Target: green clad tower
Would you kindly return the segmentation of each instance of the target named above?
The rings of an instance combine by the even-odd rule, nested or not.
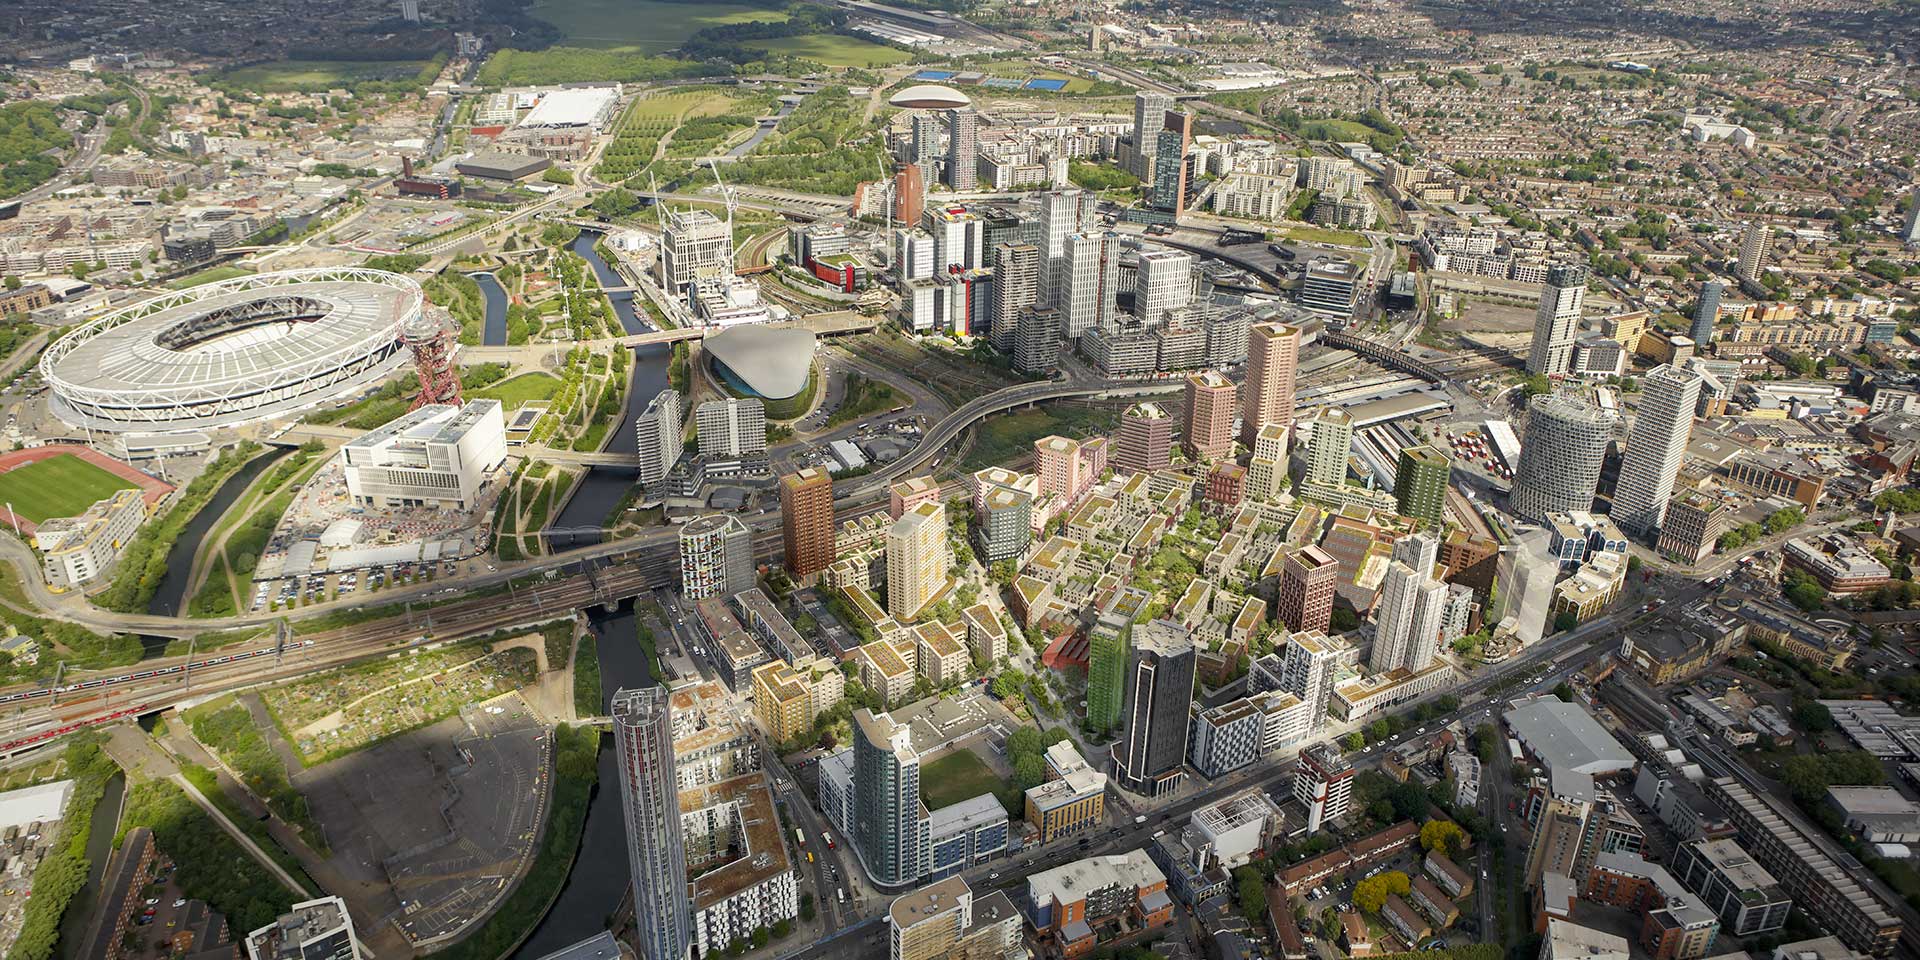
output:
[[[1439,527],[1442,523],[1445,499],[1450,480],[1451,461],[1444,453],[1429,445],[1403,448],[1399,456],[1394,489],[1399,514],[1418,520],[1430,527]]]
[[[1089,643],[1087,694],[1087,727],[1098,735],[1106,735],[1119,725],[1125,691],[1125,682],[1132,626],[1131,617],[1117,616],[1118,611],[1109,611],[1101,616],[1094,626]]]

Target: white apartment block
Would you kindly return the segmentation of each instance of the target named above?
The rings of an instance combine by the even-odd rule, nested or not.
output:
[[[696,410],[696,424],[699,455],[705,457],[734,458],[766,452],[766,420],[764,406],[760,400],[751,398],[730,398],[703,402]]]
[[[146,516],[146,507],[141,491],[129,488],[117,491],[111,496],[98,501],[77,517],[48,519],[35,529],[35,545],[42,553],[46,582],[50,588],[59,591],[80,587],[104,574],[118,557],[122,549],[138,531]]]

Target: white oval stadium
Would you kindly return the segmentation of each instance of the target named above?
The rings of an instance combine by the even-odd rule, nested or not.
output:
[[[40,360],[40,373],[52,390],[54,413],[73,425],[119,432],[163,432],[221,427],[281,416],[364,388],[385,377],[406,358],[401,331],[423,317],[424,297],[416,281],[390,272],[353,267],[296,270],[256,275],[193,287],[116,310],[87,323],[49,348]]]
[[[909,108],[942,109],[963,108],[969,106],[972,101],[965,94],[951,87],[937,84],[920,84],[901,89],[890,97],[889,102],[892,106]]]

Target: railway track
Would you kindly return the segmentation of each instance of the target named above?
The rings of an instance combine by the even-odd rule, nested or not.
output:
[[[0,728],[0,756],[35,747],[82,728],[166,709],[186,700],[300,675],[430,643],[467,639],[573,616],[576,610],[658,587],[657,574],[630,567],[584,568],[580,574],[499,594],[455,600],[386,618],[261,645],[148,661],[122,672],[58,686],[8,688],[0,692]]]

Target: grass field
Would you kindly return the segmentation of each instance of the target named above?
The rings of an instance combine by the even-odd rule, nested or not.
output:
[[[491,399],[499,400],[505,410],[511,410],[531,401],[551,399],[561,386],[560,380],[546,373],[526,373],[471,392],[468,398]]]
[[[1117,417],[1107,411],[1075,405],[1055,404],[990,416],[980,422],[974,444],[960,466],[961,470],[971,472],[988,466],[1005,464],[1032,454],[1033,442],[1043,437],[1056,434],[1078,439],[1107,434],[1117,424]]]
[[[251,275],[254,271],[248,268],[232,265],[217,266],[171,281],[166,285],[171,289],[185,289],[205,284]]]
[[[571,46],[642,53],[662,53],[678,46],[694,33],[709,26],[755,21],[770,22],[788,20],[788,14],[776,6],[751,3],[682,3],[659,0],[547,0],[531,8],[532,15],[550,23],[562,31]]]
[[[957,750],[923,766],[920,779],[923,801],[929,810],[935,810],[986,793],[997,793],[1007,786],[981,759],[969,750]]]
[[[1301,242],[1369,249],[1371,245],[1368,239],[1360,233],[1344,230],[1306,226],[1290,226],[1279,231],[1287,237]]]
[[[238,68],[222,73],[222,79],[235,86],[265,92],[284,92],[327,89],[348,86],[361,81],[404,80],[417,76],[426,64],[424,60],[390,61],[321,61],[287,60]]]
[[[808,34],[799,36],[752,42],[754,46],[774,52],[812,60],[828,66],[871,68],[893,65],[910,59],[912,55],[904,51],[852,37],[834,34]]]
[[[58,455],[0,474],[0,504],[9,504],[18,516],[38,524],[50,518],[76,516],[97,501],[120,489],[131,488],[133,484],[99,467],[71,455]]]

